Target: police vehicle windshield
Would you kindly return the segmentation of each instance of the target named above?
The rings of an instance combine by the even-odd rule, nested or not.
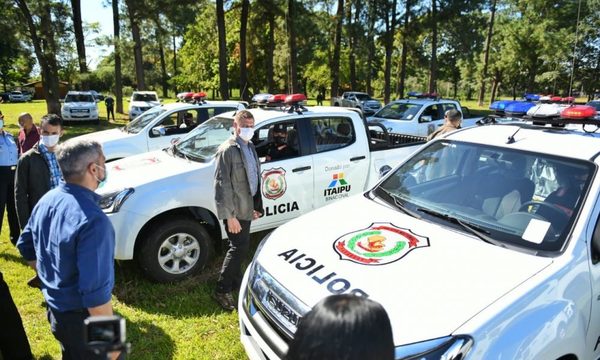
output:
[[[191,132],[175,146],[175,151],[193,160],[202,161],[206,161],[213,158],[219,146],[233,134],[233,118],[215,117],[197,127]]]
[[[146,111],[140,115],[132,121],[124,128],[126,132],[131,133],[138,133],[146,127],[150,123],[160,115],[167,111],[161,106],[156,106]]]
[[[498,245],[533,250],[539,254],[561,250],[574,223],[590,183],[594,168],[593,163],[544,154],[445,140],[432,143],[398,169],[375,189],[375,193],[385,201],[407,213],[473,234],[488,242]]]
[[[408,121],[414,118],[415,114],[416,116],[423,105],[411,103],[401,103],[397,102],[395,103],[391,103],[387,105],[372,116],[378,118],[390,119],[395,120],[404,120]]]

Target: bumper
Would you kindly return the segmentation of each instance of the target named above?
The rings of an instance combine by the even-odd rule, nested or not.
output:
[[[244,276],[240,289],[238,304],[238,308],[240,327],[240,339],[250,360],[278,360],[284,357],[287,350],[287,344],[281,336],[277,333],[266,319],[254,306],[248,291],[248,285],[249,267]]]
[[[136,239],[142,228],[148,221],[149,218],[124,210],[119,211],[119,212],[107,214],[107,215],[111,222],[115,231],[115,259],[122,260],[129,260],[133,258],[134,254],[134,248]]]
[[[75,114],[68,112],[63,112],[62,115],[63,120],[70,121],[95,121],[99,119],[98,114],[97,112],[85,113]]]

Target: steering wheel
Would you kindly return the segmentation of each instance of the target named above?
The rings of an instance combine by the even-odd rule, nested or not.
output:
[[[568,219],[569,215],[565,213],[565,211],[561,209],[561,208],[554,204],[546,202],[534,201],[528,201],[524,203],[519,207],[518,211],[522,211],[527,209],[527,207],[532,206],[541,206],[546,208],[563,217]]]

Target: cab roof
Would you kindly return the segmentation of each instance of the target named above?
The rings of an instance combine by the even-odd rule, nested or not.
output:
[[[323,116],[331,115],[342,116],[347,116],[353,114],[358,114],[358,112],[344,107],[324,106],[309,106],[311,107],[305,107],[305,109],[300,116],[296,111],[291,113],[286,110],[275,108],[257,108],[245,109],[253,114],[255,121],[255,126],[273,119],[283,119],[287,118]],[[233,118],[235,113],[233,111],[218,115],[224,117]]]
[[[445,99],[423,98],[418,98],[416,99],[401,99],[395,100],[389,103],[389,104],[396,103],[408,103],[419,104],[423,105],[433,103],[447,102],[452,103],[458,103],[458,101],[450,99]]]
[[[159,105],[168,111],[173,110],[202,108],[218,106],[226,106],[239,107],[240,103],[235,101],[208,101],[201,103],[194,104],[196,103],[187,103],[181,102],[171,103]]]
[[[600,134],[592,133],[583,131],[581,125],[569,125],[565,128],[556,128],[531,125],[524,123],[514,123],[512,124],[498,124],[465,128],[451,133],[443,138],[453,140],[517,149],[585,160],[589,160],[600,153]],[[508,138],[514,136],[514,143],[509,143]],[[589,125],[588,131],[594,126]]]

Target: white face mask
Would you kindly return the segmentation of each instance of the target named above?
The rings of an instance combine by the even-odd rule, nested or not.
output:
[[[240,133],[239,135],[242,140],[246,141],[250,141],[254,135],[254,129],[252,128],[242,128],[240,129]]]
[[[41,135],[41,143],[47,147],[53,147],[58,143],[60,135]]]

